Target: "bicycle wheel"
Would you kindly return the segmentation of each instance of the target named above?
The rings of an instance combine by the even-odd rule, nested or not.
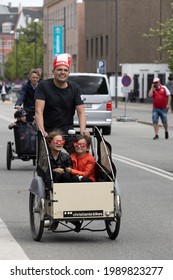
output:
[[[117,237],[119,233],[120,227],[120,221],[121,221],[120,217],[117,217],[116,220],[106,220],[105,222],[107,233],[109,237],[111,240],[115,240]]]
[[[12,147],[11,142],[8,142],[7,145],[6,159],[7,169],[10,170],[11,168],[12,153]]]
[[[30,207],[30,225],[32,236],[35,241],[40,241],[41,238],[44,230],[44,220],[42,220],[43,212],[42,204],[41,201],[40,197],[39,197],[32,193],[30,193],[29,205]]]

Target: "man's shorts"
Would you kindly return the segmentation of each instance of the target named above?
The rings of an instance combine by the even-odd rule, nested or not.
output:
[[[158,118],[159,120],[159,116],[163,124],[167,124],[167,110],[165,109],[153,109],[152,114],[152,118],[153,124],[158,124]]]

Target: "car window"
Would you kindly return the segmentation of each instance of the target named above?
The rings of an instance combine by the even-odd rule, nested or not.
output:
[[[108,94],[108,90],[105,78],[104,77],[100,77],[84,76],[69,76],[69,78],[68,79],[77,83],[81,87],[83,95],[84,94],[91,95],[100,94],[98,95],[103,95]]]

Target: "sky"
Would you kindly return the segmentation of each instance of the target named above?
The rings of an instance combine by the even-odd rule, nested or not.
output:
[[[9,1],[11,3],[12,7],[19,7],[20,2],[21,4],[21,6],[24,7],[32,7],[39,6],[43,6],[43,0],[33,0],[35,1],[31,0],[33,1],[29,0],[0,0],[0,4],[4,5],[8,5]]]

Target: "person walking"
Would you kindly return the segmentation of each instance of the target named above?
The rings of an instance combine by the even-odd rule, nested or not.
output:
[[[161,85],[160,80],[159,78],[154,78],[153,83],[148,94],[149,97],[152,97],[153,101],[152,119],[155,135],[153,139],[154,140],[159,139],[158,130],[158,123],[160,117],[165,130],[165,139],[169,139],[168,126],[167,113],[169,109],[171,100],[171,96],[170,92],[166,86]]]
[[[40,76],[37,69],[32,69],[29,74],[29,79],[22,87],[17,100],[15,104],[15,108],[18,110],[21,110],[22,106],[27,113],[27,120],[28,122],[32,122],[34,118],[35,110],[35,101],[34,96],[37,85],[40,78]]]
[[[70,67],[71,59],[70,55],[66,54],[61,54],[54,59],[52,72],[54,77],[49,79],[43,80],[39,82],[35,92],[35,119],[37,127],[42,131],[45,136],[53,130],[60,129],[67,135],[69,130],[73,128],[73,119],[76,109],[78,117],[80,129],[80,133],[83,134],[87,133],[86,130],[86,120],[83,101],[82,97],[82,93],[80,87],[74,82],[68,81],[68,77],[70,72]]]
[[[168,82],[167,82],[166,86],[169,90],[171,94],[171,113],[173,113],[173,74],[171,73],[168,78]]]
[[[6,96],[8,89],[6,85],[5,81],[3,81],[1,87],[0,85],[1,97],[3,103],[4,103],[6,99]]]

